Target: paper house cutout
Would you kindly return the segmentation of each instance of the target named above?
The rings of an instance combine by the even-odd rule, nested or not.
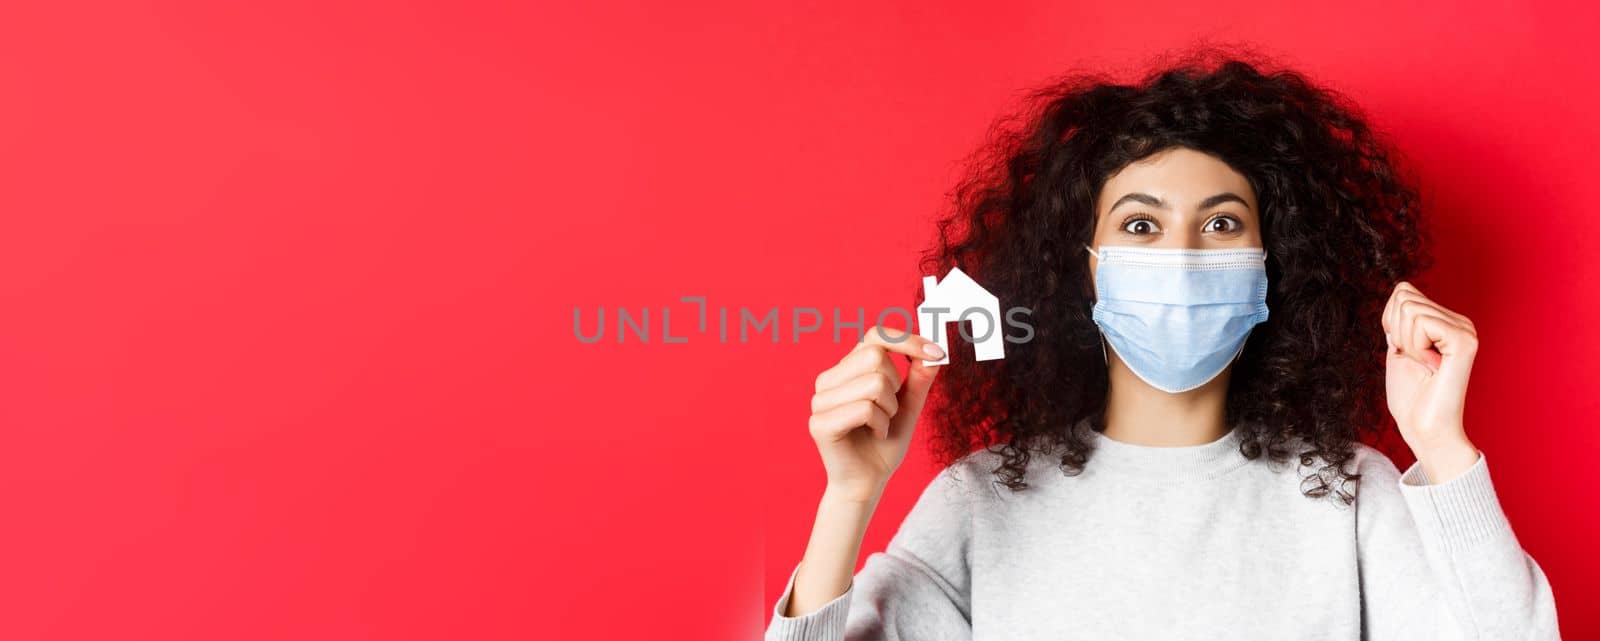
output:
[[[951,335],[961,336],[958,326],[950,326],[947,332],[946,325],[965,319],[971,325],[970,329],[977,361],[1004,359],[1004,337],[1001,325],[1000,305],[997,298],[958,268],[952,268],[942,282],[931,276],[923,277],[924,301],[918,308],[918,333],[924,338],[937,343],[945,351],[946,358],[936,361],[923,361],[928,365],[943,365],[949,362]],[[941,308],[937,324],[928,308]]]

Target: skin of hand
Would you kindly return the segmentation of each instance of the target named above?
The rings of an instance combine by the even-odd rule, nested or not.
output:
[[[784,616],[800,616],[815,611],[841,595],[850,587],[865,530],[888,480],[903,461],[938,367],[925,365],[922,360],[941,360],[945,355],[937,345],[917,335],[894,329],[874,327],[866,331],[866,336],[834,366],[817,376],[809,428],[825,466],[828,480],[804,556],[797,570],[793,591]],[[891,354],[903,355],[911,360],[905,376],[901,376]]]
[[[1457,477],[1477,462],[1480,453],[1467,437],[1464,426],[1464,403],[1472,364],[1478,349],[1478,335],[1471,320],[1431,300],[1408,282],[1400,282],[1394,288],[1383,312],[1383,326],[1388,342],[1386,361],[1386,387],[1388,406],[1404,439],[1421,465],[1429,483],[1439,484]]]
[[[829,491],[865,502],[879,494],[907,453],[915,425],[939,367],[923,365],[922,359],[939,360],[945,355],[938,345],[920,336],[889,328],[875,327],[868,330],[864,338],[833,367],[822,372],[816,379],[816,394],[812,397],[809,428],[827,472]],[[900,354],[912,359],[903,381],[891,354]]]

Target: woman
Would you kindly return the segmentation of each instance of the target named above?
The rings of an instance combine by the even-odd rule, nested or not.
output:
[[[974,362],[955,340],[950,368],[929,366],[946,355],[931,340],[878,328],[817,379],[810,428],[829,477],[810,539],[767,628],[768,640],[901,639],[1556,639],[1559,635],[1551,585],[1514,536],[1490,482],[1486,458],[1467,437],[1462,408],[1478,339],[1473,323],[1406,282],[1427,265],[1415,191],[1397,175],[1397,161],[1346,100],[1290,71],[1263,72],[1264,65],[1202,56],[1126,86],[1075,75],[1042,90],[1018,129],[1003,129],[956,193],[956,204],[925,267],[940,274],[959,266],[1008,306],[1028,307],[1035,335],[997,361]],[[907,447],[930,390],[937,384],[929,440],[943,465],[888,545],[853,575],[865,526]],[[1418,462],[1404,472],[1360,437],[1380,435],[1391,417]],[[894,359],[912,359],[903,376]]]

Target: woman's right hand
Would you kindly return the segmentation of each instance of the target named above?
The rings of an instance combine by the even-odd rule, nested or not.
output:
[[[829,493],[859,501],[875,501],[906,455],[915,425],[939,366],[924,365],[923,360],[942,360],[945,355],[938,345],[918,335],[886,327],[869,328],[864,338],[834,366],[818,375],[809,426],[827,472]],[[890,354],[896,352],[912,359],[906,375],[903,380]]]

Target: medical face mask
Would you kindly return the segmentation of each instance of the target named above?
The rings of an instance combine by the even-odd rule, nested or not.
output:
[[[1136,376],[1158,389],[1174,394],[1196,388],[1218,376],[1240,354],[1252,328],[1268,318],[1265,250],[1260,248],[1204,250],[1103,246],[1098,251],[1085,247],[1099,259],[1095,275],[1096,298],[1091,315],[1107,342]]]

